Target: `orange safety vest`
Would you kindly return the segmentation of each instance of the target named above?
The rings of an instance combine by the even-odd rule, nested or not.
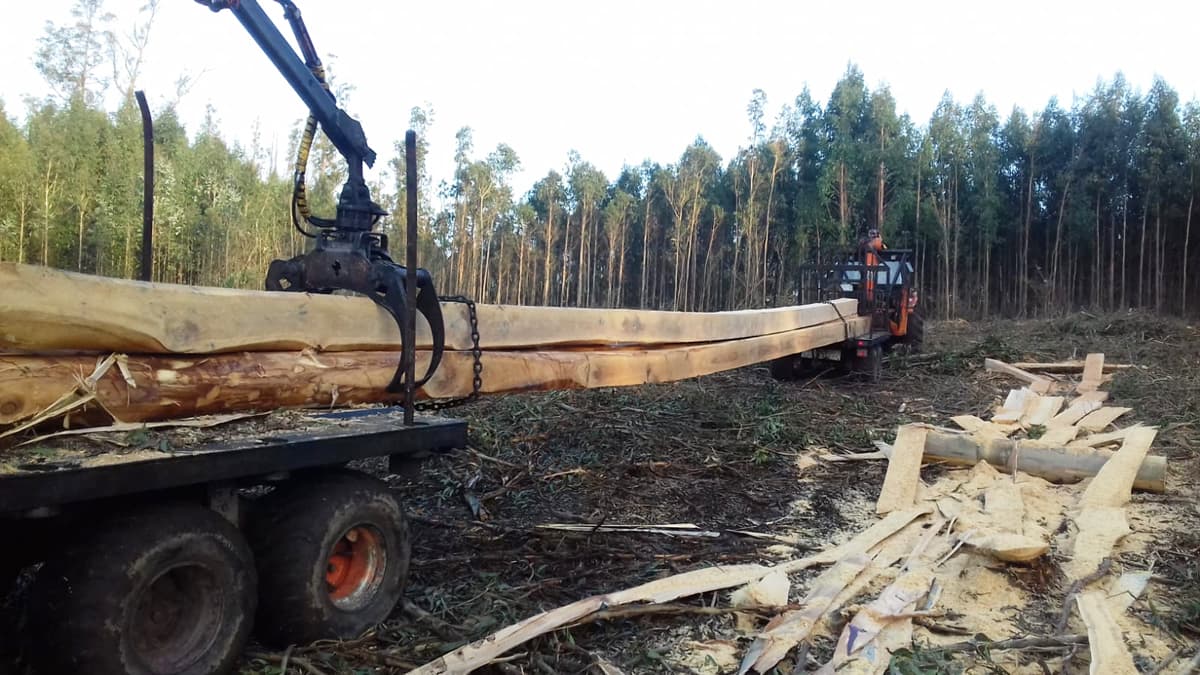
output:
[[[865,243],[866,252],[864,258],[865,266],[872,267],[880,264],[880,259],[877,253],[887,248],[879,235],[871,239],[868,239]],[[873,270],[864,270],[866,285],[866,296],[868,301],[873,301],[873,293],[876,282],[876,276],[877,272]]]

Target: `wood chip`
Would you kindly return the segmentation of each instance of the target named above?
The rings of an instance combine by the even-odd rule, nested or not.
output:
[[[720,532],[702,530],[694,524],[634,525],[609,524],[546,524],[535,526],[540,529],[587,533],[632,533],[655,534],[670,536],[714,538],[720,536]]]
[[[790,581],[785,571],[781,570],[776,570],[759,579],[753,581],[734,591],[730,601],[733,607],[780,607],[788,604]]]
[[[1095,434],[1091,434],[1083,438],[1067,443],[1067,447],[1080,448],[1097,448],[1112,443],[1116,443],[1124,440],[1130,431],[1143,427],[1142,423],[1138,423],[1129,427],[1109,432]]]
[[[997,424],[993,422],[984,420],[974,415],[958,415],[950,419],[961,428],[978,436],[985,437],[1006,437],[1018,427],[1012,425]]]
[[[802,609],[786,612],[772,619],[755,639],[743,658],[738,674],[743,675],[753,668],[761,673],[767,672],[781,661],[791,649],[809,635],[819,619],[830,607],[836,597],[860,574],[870,561],[870,557],[860,554],[853,554],[842,560],[816,578],[802,603]]]
[[[1080,614],[1087,628],[1091,658],[1089,675],[1137,675],[1138,671],[1127,648],[1120,628],[1106,601],[1105,592],[1098,590],[1091,590],[1079,594],[1076,598]]]
[[[1101,403],[1096,401],[1084,400],[1078,397],[1068,408],[1048,421],[1047,426],[1051,427],[1074,426],[1084,417],[1101,407]]]
[[[1087,355],[1081,381],[1077,387],[1078,393],[1084,393],[1097,390],[1100,386],[1103,373],[1104,353],[1092,353]]]
[[[21,443],[17,447],[40,442],[52,438],[68,436],[85,435],[116,432],[129,432],[152,429],[167,428],[209,428],[252,417],[264,416],[269,413],[234,413],[232,414],[215,415],[157,422],[127,423],[120,423],[99,427],[90,427],[61,431],[36,437]]]
[[[984,363],[986,371],[997,372],[1006,374],[1028,384],[1031,390],[1035,392],[1042,393],[1049,391],[1052,381],[1046,378],[1030,373],[999,360],[987,358]]]
[[[1044,555],[1049,551],[1050,547],[1049,543],[1026,535],[1008,532],[999,532],[976,537],[967,537],[967,545],[977,549],[999,560],[1007,562],[1028,562]]]
[[[737,586],[762,577],[775,570],[761,565],[745,564],[719,567],[710,567],[671,576],[610,594],[592,596],[561,607],[538,614],[504,628],[486,637],[454,650],[416,669],[409,671],[410,675],[460,675],[471,672],[486,665],[504,653],[530,640],[603,609],[636,602],[664,603],[679,598]]]
[[[1103,466],[1085,490],[1080,502],[1085,508],[1092,506],[1122,506],[1129,501],[1136,476],[1152,444],[1157,432],[1154,428],[1145,427],[1131,430],[1122,446]]]
[[[834,673],[840,670],[840,666],[860,652],[864,652],[869,644],[873,642],[888,625],[896,621],[893,617],[911,612],[929,593],[934,580],[934,572],[929,567],[921,567],[904,573],[881,592],[877,598],[861,609],[845,627],[840,636],[832,658],[818,673]],[[883,663],[888,662],[885,655]]]
[[[1133,409],[1126,407],[1105,406],[1091,413],[1084,417],[1079,421],[1078,425],[1082,430],[1097,432],[1102,431],[1115,421],[1118,417],[1131,411]]]
[[[1058,396],[1043,396],[1025,414],[1021,419],[1021,424],[1027,426],[1046,426],[1052,417],[1058,414],[1064,403],[1064,397]]]
[[[892,452],[876,509],[877,513],[884,514],[899,510],[912,508],[915,504],[920,480],[920,473],[927,429],[910,425],[904,425],[899,428]]]
[[[1065,446],[1076,438],[1080,430],[1076,425],[1049,427],[1037,440],[1050,446]]]
[[[1001,531],[1020,534],[1025,512],[1020,486],[1011,480],[996,479],[984,492],[984,508],[983,513],[987,516],[992,526]]]
[[[1017,390],[1011,390],[1001,408],[992,418],[992,422],[998,424],[1015,424],[1030,410],[1035,406],[1040,399],[1040,395],[1029,388],[1025,387]]]
[[[927,505],[901,511],[893,511],[883,518],[845,543],[814,555],[805,558],[784,563],[780,565],[790,573],[821,564],[830,564],[857,555],[864,555],[876,546],[901,530],[913,521],[932,512],[933,507]]]
[[[1106,599],[1113,614],[1120,615],[1126,612],[1129,608],[1145,591],[1153,574],[1149,571],[1132,571],[1125,573],[1114,579],[1107,590]]]
[[[1072,582],[1086,577],[1094,572],[1105,558],[1110,556],[1113,549],[1117,543],[1131,532],[1127,523],[1123,507],[1098,507],[1094,506],[1086,508],[1072,519],[1077,529],[1072,548],[1071,557],[1063,565],[1066,578]]]

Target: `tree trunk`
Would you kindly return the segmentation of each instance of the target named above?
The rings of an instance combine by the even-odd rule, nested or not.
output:
[[[1141,232],[1139,239],[1139,257],[1138,280],[1138,307],[1144,307],[1146,303],[1146,297],[1144,293],[1145,265],[1145,260],[1146,228],[1148,213],[1149,200],[1145,200],[1143,204],[1143,212]]]
[[[951,232],[949,199],[948,195],[942,208],[942,215],[943,235],[942,239],[943,269],[943,318],[947,319],[951,318],[951,283],[950,246]]]
[[[839,220],[841,227],[841,243],[845,244],[849,226],[849,210],[848,177],[846,163],[843,161],[839,161],[838,168]]]
[[[50,196],[51,190],[50,175],[51,177],[50,163],[48,163],[47,171],[43,187],[43,219],[42,264],[46,265],[50,265],[48,254],[48,249],[50,222]]]
[[[1020,276],[1021,290],[1019,296],[1019,315],[1026,318],[1028,310],[1028,298],[1030,281],[1029,274],[1029,252],[1031,236],[1034,162],[1031,154],[1028,164],[1028,170],[1024,222],[1022,242],[1023,249],[1020,260],[1021,267]]]
[[[1116,239],[1116,228],[1115,215],[1110,210],[1109,239],[1109,243],[1108,250],[1109,254],[1108,261],[1108,273],[1107,277],[1108,295],[1106,308],[1110,311],[1115,310],[1116,294],[1115,261]]]
[[[1100,307],[1101,303],[1102,287],[1102,246],[1100,218],[1100,206],[1101,196],[1098,189],[1096,197],[1095,212],[1095,237],[1094,258],[1092,292],[1091,296],[1093,307]]]
[[[615,306],[614,301],[614,288],[616,260],[616,244],[615,235],[609,238],[609,249],[607,259],[605,305],[610,308]],[[617,227],[619,229],[619,223]]]
[[[643,309],[647,308],[648,275],[648,259],[650,254],[649,249],[650,235],[652,224],[650,216],[650,207],[651,199],[647,194],[644,207],[643,230],[643,244],[640,277],[640,285],[639,308]]]
[[[506,260],[505,251],[507,238],[501,234],[500,239],[500,247],[496,275],[496,285],[494,295],[494,302],[503,304],[504,300],[506,287],[505,282],[507,278],[506,272]],[[492,247],[489,245],[487,260],[489,261],[485,266],[485,273],[490,267],[490,252]],[[487,277],[485,276],[484,280],[485,298],[487,287]]]
[[[1122,309],[1127,309],[1129,306],[1127,300],[1127,271],[1129,263],[1127,258],[1128,206],[1128,193],[1125,193],[1123,200],[1122,215],[1121,258],[1122,262],[1121,269],[1121,288],[1120,296]]]
[[[586,253],[587,249],[588,230],[586,214],[584,209],[581,204],[580,211],[580,236],[578,260],[578,266],[576,296],[576,306],[581,307],[586,306],[584,301],[585,297],[588,276],[586,267],[587,263]]]
[[[626,244],[628,224],[628,220],[623,220],[620,235],[620,246],[617,281],[617,298],[616,307],[624,307],[624,275],[626,260],[627,245]]]
[[[545,277],[543,285],[542,300],[542,304],[547,306],[551,304],[551,281],[553,274],[553,237],[554,233],[553,222],[554,209],[552,200],[549,205],[545,242],[546,250],[544,264],[544,271]]]
[[[16,259],[18,263],[25,263],[25,246],[26,224],[27,210],[23,199],[19,212],[18,245],[17,255]]]
[[[959,245],[961,237],[961,231],[960,212],[958,204],[959,184],[959,169],[957,164],[953,170],[952,193],[952,216],[950,221],[953,227],[953,272],[951,277],[950,304],[952,316],[958,317],[958,297],[957,290],[959,279],[958,271],[959,255]]]
[[[1192,220],[1195,193],[1193,188],[1189,198],[1185,227],[1181,266],[1182,281],[1181,286],[1181,303],[1180,314],[1187,317],[1188,266],[1188,259],[1190,244],[1190,228]]]
[[[763,272],[762,295],[762,306],[767,306],[768,294],[769,260],[771,223],[773,203],[773,196],[778,174],[781,170],[780,165],[782,157],[782,151],[776,150],[774,162],[771,173],[766,210],[764,217],[763,258],[762,268]],[[778,295],[783,291],[777,285],[776,294]]]
[[[1055,240],[1053,251],[1050,280],[1051,295],[1047,300],[1047,311],[1058,302],[1055,296],[1059,294],[1061,249],[1062,243],[1064,215],[1073,176],[1068,177],[1060,202],[1055,233]]]
[[[526,251],[526,239],[518,239],[516,243],[519,249],[518,262],[518,273],[516,299],[515,304],[525,304],[524,293],[524,275]]]
[[[564,226],[564,245],[562,257],[562,276],[560,283],[559,304],[565,306],[569,305],[569,294],[571,273],[569,263],[571,252],[570,246],[571,222],[570,216],[568,213]]]
[[[1155,310],[1160,313],[1163,307],[1165,294],[1164,284],[1165,280],[1165,252],[1162,235],[1162,205],[1161,198],[1156,206],[1156,231],[1155,256],[1156,260],[1155,271]]]
[[[708,242],[705,259],[704,287],[701,305],[698,309],[705,311],[711,311],[712,306],[709,294],[709,290],[711,282],[711,271],[716,267],[713,260],[713,252],[716,235],[717,227],[714,219],[713,225],[710,229],[710,236]]]

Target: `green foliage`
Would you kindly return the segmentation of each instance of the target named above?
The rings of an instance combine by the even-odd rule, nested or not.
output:
[[[933,650],[924,650],[917,648],[910,649],[902,648],[893,653],[887,671],[887,675],[958,675],[964,672],[963,667],[955,662],[951,655],[941,651]]]
[[[439,184],[424,170],[434,113],[429,105],[410,110],[410,126],[418,132],[420,259],[444,293],[464,293],[482,302],[707,310],[812,302],[802,291],[801,262],[829,262],[872,228],[880,228],[889,247],[915,250],[921,302],[926,317],[1030,316],[1086,306],[1105,311],[1147,306],[1161,312],[1194,313],[1200,251],[1191,232],[1200,164],[1200,104],[1186,103],[1160,78],[1143,96],[1118,75],[1066,108],[1052,98],[1042,110],[1000,113],[981,94],[965,105],[946,95],[923,126],[897,112],[898,104],[885,84],[873,89],[857,66],[850,64],[823,104],[805,87],[772,121],[766,91],[754,89],[747,104],[747,143],[725,160],[700,136],[672,163],[625,167],[614,182],[576,152],[523,195],[514,194],[510,179],[520,166],[517,150],[503,143],[478,155],[470,126],[457,131],[454,175]],[[120,277],[136,277],[140,258],[141,168],[140,118],[129,96],[157,5],[149,1],[127,41],[113,37],[103,0],[77,0],[69,24],[47,26],[36,59],[54,95],[31,103],[20,121],[0,114],[0,258]],[[280,173],[256,134],[249,149],[227,143],[213,109],[197,130],[184,129],[171,105],[156,111],[155,280],[259,288],[269,261],[298,254],[309,244],[290,225],[290,168]],[[347,167],[327,139],[318,133],[309,162],[307,182],[314,214],[332,216]],[[395,214],[382,225],[395,253],[404,250],[405,181],[402,143],[385,163],[392,172],[372,188],[376,200]],[[100,106],[112,86],[122,95],[115,111]],[[115,81],[106,80],[101,62],[111,57]],[[331,86],[343,100],[348,88],[331,80]]]

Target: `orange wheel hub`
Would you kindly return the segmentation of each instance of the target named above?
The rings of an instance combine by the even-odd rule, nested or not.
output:
[[[378,587],[385,561],[385,552],[381,538],[372,527],[359,526],[350,529],[335,543],[327,562],[325,577],[330,598],[336,605],[357,604],[356,600],[367,600]]]

